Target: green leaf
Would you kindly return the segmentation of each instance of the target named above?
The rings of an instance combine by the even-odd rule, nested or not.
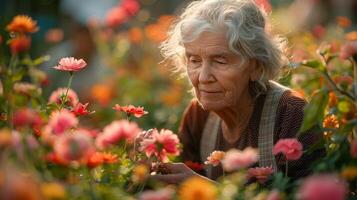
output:
[[[304,117],[302,125],[299,131],[299,135],[311,128],[315,125],[323,120],[326,106],[327,106],[329,96],[328,95],[328,91],[326,90],[321,90],[313,96],[309,104],[306,105],[304,109]]]
[[[38,58],[37,58],[33,61],[33,65],[35,65],[36,66],[41,64],[50,60],[50,56],[48,55],[44,55],[46,56],[42,56]]]
[[[325,69],[325,68],[321,62],[322,61],[316,60],[305,60],[301,62],[302,65],[312,68],[317,69],[321,71],[324,71]]]

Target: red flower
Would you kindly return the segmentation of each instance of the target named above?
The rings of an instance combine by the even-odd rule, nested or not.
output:
[[[72,57],[65,57],[67,58],[63,58],[59,61],[59,65],[54,67],[56,69],[62,71],[71,71],[69,72],[79,71],[85,67],[86,67],[87,63],[82,59],[79,59],[79,60]]]
[[[20,36],[19,36],[10,40],[9,43],[9,44],[11,51],[12,54],[16,54],[27,51],[30,47],[31,43],[31,38],[23,35],[22,35]]]
[[[276,155],[280,153],[284,154],[287,160],[297,160],[302,156],[303,152],[302,153],[303,148],[302,144],[296,139],[280,139],[275,145],[273,149],[273,154]]]
[[[120,25],[124,23],[128,20],[128,17],[126,12],[123,8],[119,7],[115,7],[110,10],[109,11],[106,16],[106,22],[107,26],[112,27],[112,28]]]
[[[159,160],[163,162],[167,162],[168,161],[167,154],[176,155],[180,154],[179,153],[179,147],[178,149],[179,140],[176,134],[175,135],[172,131],[163,129],[159,132],[155,129],[154,131],[153,129],[152,137],[148,138],[146,138],[139,144],[141,145],[140,150],[145,152],[148,157],[155,155],[158,159]]]
[[[133,16],[139,11],[140,7],[139,3],[135,0],[124,0],[121,6],[126,12],[128,14],[126,15]]]
[[[195,162],[188,160],[190,161],[186,161],[183,163],[193,170],[197,172],[201,171],[203,168],[203,164],[197,163],[199,162]]]
[[[132,105],[126,106],[121,106],[117,104],[112,108],[117,111],[122,111],[128,114],[129,115],[133,114],[134,116],[138,118],[146,114],[148,114],[148,112],[143,110],[145,109],[142,107],[136,107]]]
[[[34,129],[36,128],[36,129],[41,127],[43,123],[43,121],[41,117],[37,112],[33,110],[28,108],[24,108],[19,110],[14,113],[13,124],[15,127],[19,128],[28,126]]]
[[[88,107],[89,103],[84,104],[84,105],[80,103],[79,103],[70,111],[73,113],[77,116],[81,116],[94,113],[96,111],[88,111],[87,109],[87,105]]]

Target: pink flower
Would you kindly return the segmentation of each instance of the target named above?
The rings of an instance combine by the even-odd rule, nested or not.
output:
[[[311,176],[304,180],[297,194],[298,199],[303,200],[344,200],[347,193],[348,192],[347,185],[344,181],[338,178],[337,176],[329,174],[323,174],[321,175],[315,175]]]
[[[50,96],[49,101],[49,103],[55,103],[61,105],[62,103],[62,101],[66,93],[67,89],[68,88],[59,88],[53,92],[52,93]],[[78,97],[76,93],[71,89],[69,89],[67,95],[67,100],[66,105],[73,107],[78,104]]]
[[[253,177],[257,179],[258,182],[262,184],[266,182],[271,174],[273,174],[273,170],[272,167],[256,167],[254,168],[249,168],[247,172],[248,172],[248,177],[251,178]]]
[[[350,153],[352,158],[357,158],[357,139],[355,139],[351,142],[350,149]]]
[[[215,166],[219,165],[221,161],[224,157],[225,156],[225,152],[221,151],[213,151],[207,159],[207,161],[205,161],[205,164],[210,164],[214,166]]]
[[[271,191],[266,200],[281,200],[282,199],[278,190],[275,190]]]
[[[340,58],[342,59],[346,59],[351,56],[355,55],[357,52],[357,41],[350,41],[348,42],[343,45],[342,46],[340,52]]]
[[[77,116],[81,116],[91,114],[95,112],[96,111],[88,111],[87,109],[87,105],[88,107],[89,103],[87,103],[83,105],[82,103],[78,103],[71,111],[73,113]]]
[[[94,147],[93,149],[91,138],[87,135],[83,134],[79,132],[75,132],[73,133],[69,133],[61,135],[55,142],[54,145],[54,151],[56,155],[59,159],[65,163],[67,163],[71,161],[86,161],[86,160],[93,151]]]
[[[19,110],[14,113],[13,121],[13,125],[18,128],[27,126],[33,128],[40,128],[41,125],[42,127],[43,121],[40,115],[35,111],[31,109],[27,108],[24,108]]]
[[[171,200],[173,197],[174,192],[173,189],[169,188],[164,188],[156,191],[150,190],[152,191],[146,191],[142,193],[139,197],[139,200]]]
[[[109,11],[106,16],[106,22],[107,26],[111,27],[113,28],[122,24],[128,20],[128,16],[126,12],[123,8],[119,7],[115,7],[110,10]]]
[[[133,143],[136,137],[141,131],[141,130],[136,123],[127,121],[128,120],[121,120],[117,121],[114,121],[110,124],[105,127],[102,134],[99,135],[96,140],[96,145],[100,148],[106,148],[107,146],[116,144],[123,140],[124,140],[129,143]]]
[[[62,71],[71,71],[69,72],[79,71],[85,67],[86,67],[87,63],[82,59],[76,59],[73,57],[65,57],[67,58],[63,58],[59,61],[59,65],[54,67],[56,69]]]
[[[303,148],[302,144],[296,139],[280,139],[275,145],[273,149],[273,154],[276,155],[280,153],[284,154],[287,160],[297,160],[302,156],[303,152],[302,153]]]
[[[61,109],[63,110],[53,112],[50,117],[48,125],[49,125],[51,132],[57,135],[61,134],[70,129],[78,125],[78,120],[73,113],[72,113],[65,109]]]
[[[148,112],[143,110],[145,109],[142,107],[136,107],[132,105],[125,106],[121,106],[117,104],[112,108],[117,111],[122,111],[128,114],[129,115],[133,114],[134,116],[138,118],[146,114],[148,114]]]
[[[236,149],[232,149],[227,152],[226,153],[225,157],[222,161],[223,169],[226,171],[232,171],[247,167],[258,161],[259,157],[257,150],[250,147],[248,147],[242,151]]]
[[[175,135],[172,131],[163,129],[159,132],[155,129],[154,129],[151,137],[150,138],[146,138],[139,144],[141,145],[140,150],[145,152],[148,157],[155,155],[158,159],[159,160],[163,162],[167,162],[168,161],[167,154],[176,155],[180,154],[179,153],[178,144],[179,144],[179,140],[176,134]]]
[[[124,0],[121,6],[126,12],[128,16],[133,16],[139,11],[140,7],[139,2],[138,4],[137,0]]]

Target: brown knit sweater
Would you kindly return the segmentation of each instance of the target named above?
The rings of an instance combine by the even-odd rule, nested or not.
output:
[[[202,162],[200,156],[200,143],[202,134],[209,112],[202,109],[196,100],[192,100],[190,104],[187,108],[184,114],[179,131],[179,135],[183,148],[182,159],[185,161]],[[303,117],[303,108],[306,104],[305,100],[300,97],[294,92],[287,90],[282,96],[279,102],[277,110],[275,127],[274,130],[274,143],[283,138],[290,138],[295,137],[302,123]],[[260,119],[266,95],[262,95],[257,98],[254,104],[254,110],[247,126],[244,130],[241,136],[235,143],[231,144],[226,141],[222,134],[222,130],[219,131],[216,144],[216,150],[226,151],[232,148],[236,148],[242,150],[249,146],[254,148],[258,148],[258,136]],[[311,163],[318,158],[324,155],[324,150],[321,149],[309,154],[304,153],[300,160],[294,161],[289,161],[288,168],[288,175],[293,178],[305,176],[309,173]],[[303,144],[304,150],[307,150],[309,146],[315,143],[321,138],[321,134],[309,132],[297,139]],[[277,155],[276,158],[278,170],[283,172],[285,169],[285,161],[283,155]],[[222,170],[221,166],[213,167],[213,177],[215,179],[222,175]]]

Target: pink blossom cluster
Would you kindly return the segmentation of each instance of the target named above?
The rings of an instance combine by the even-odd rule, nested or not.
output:
[[[224,159],[222,161],[223,169],[226,171],[232,171],[246,168],[257,162],[259,158],[258,152],[257,150],[250,147],[248,147],[242,151],[237,149],[232,149],[226,152]]]
[[[118,144],[120,141],[124,141],[129,144],[133,143],[137,136],[140,134],[141,130],[135,122],[130,122],[126,120],[117,120],[108,125],[104,128],[102,133],[97,136],[96,140],[96,144],[98,148],[103,149],[108,147],[112,145]]]
[[[151,136],[147,138],[144,138],[142,142],[140,144],[140,150],[145,152],[148,157],[150,157],[155,156],[159,161],[163,162],[167,162],[168,160],[168,155],[178,155],[180,151],[179,150],[178,146],[179,144],[179,140],[176,134],[169,130],[164,129],[160,130],[160,132],[155,129],[152,132]]]

